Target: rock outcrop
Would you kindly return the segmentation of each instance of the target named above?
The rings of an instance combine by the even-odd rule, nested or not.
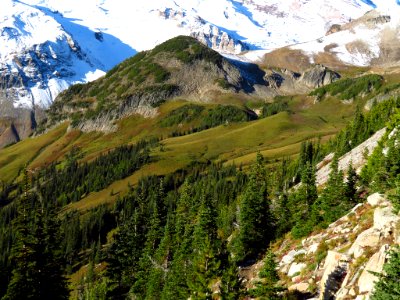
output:
[[[383,269],[383,266],[386,260],[389,247],[388,245],[383,245],[377,253],[373,254],[371,258],[370,258],[361,274],[361,275],[357,282],[359,290],[359,294],[368,297],[373,289],[374,285],[378,278],[374,273],[381,273]]]
[[[314,65],[303,72],[299,73],[286,69],[278,69],[268,70],[265,76],[265,80],[268,86],[276,90],[279,94],[284,94],[307,93],[314,89],[331,83],[339,79],[340,79],[341,75],[337,73],[322,65]]]
[[[351,163],[355,169],[359,172],[362,166],[365,164],[366,160],[365,153],[371,154],[377,146],[379,141],[383,137],[386,132],[385,128],[378,131],[370,138],[356,147],[346,154],[339,158],[339,170],[346,171],[348,167]],[[333,157],[333,154],[329,154],[317,165],[317,169],[316,178],[317,185],[322,185],[326,183],[328,179],[330,171],[330,163]]]
[[[347,255],[343,254],[333,251],[328,251],[328,253],[323,267],[324,271],[323,275],[321,279],[321,283],[320,288],[321,290],[319,299],[323,300],[327,300],[332,299],[336,293],[339,289],[342,282],[349,268],[349,258]]]
[[[291,250],[281,257],[279,271],[286,274],[290,279],[289,290],[296,290],[302,293],[313,293],[312,286],[317,289],[316,296],[321,300],[332,300],[369,299],[374,287],[377,277],[373,274],[382,272],[383,266],[386,261],[390,247],[400,242],[397,237],[396,228],[400,227],[400,217],[393,212],[393,207],[383,194],[371,194],[365,203],[360,204],[355,207],[346,215],[330,225],[326,230],[303,239],[300,247]],[[299,273],[287,272],[299,266],[304,266]],[[318,257],[326,256],[319,264],[317,261]],[[286,249],[290,246],[286,243],[281,246]],[[299,244],[293,243],[294,248]]]
[[[340,75],[337,73],[333,71],[322,65],[316,65],[303,73],[299,80],[301,82],[307,86],[313,89],[330,84],[335,81],[339,79],[340,79]]]

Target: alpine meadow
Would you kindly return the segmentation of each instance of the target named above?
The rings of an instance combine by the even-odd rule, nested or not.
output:
[[[0,300],[46,299],[97,300],[113,299],[164,300],[393,300],[400,299],[400,4],[398,0],[314,0],[304,1],[156,0],[147,2],[114,0],[61,1],[51,0],[0,0]]]

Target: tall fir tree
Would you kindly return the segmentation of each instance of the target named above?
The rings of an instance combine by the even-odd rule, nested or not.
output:
[[[315,221],[315,223],[321,226],[326,226],[340,217],[348,210],[354,205],[346,195],[346,185],[343,178],[344,176],[343,171],[339,170],[339,164],[337,155],[335,154],[331,163],[329,177],[326,186],[321,194],[321,197],[315,202],[314,209],[314,213],[313,217]]]
[[[114,237],[114,241],[111,246],[108,255],[107,261],[108,265],[107,272],[107,277],[111,280],[112,286],[109,296],[115,298],[122,297],[127,293],[134,282],[134,277],[138,267],[138,263],[141,255],[141,248],[145,240],[145,237],[143,232],[144,222],[143,217],[139,208],[136,208],[132,217],[121,225]]]
[[[187,282],[191,292],[191,298],[199,300],[204,299],[212,299],[212,293],[210,287],[212,280],[218,277],[221,263],[220,252],[220,242],[218,238],[216,220],[217,215],[210,196],[206,194],[203,189],[200,210],[198,216],[198,220],[194,230],[193,243],[192,265]]]
[[[254,289],[250,290],[250,294],[255,297],[257,297],[262,300],[275,300],[281,299],[278,292],[282,292],[284,289],[278,286],[279,277],[277,272],[278,266],[275,256],[271,250],[269,250],[266,255],[264,259],[264,265],[259,274],[260,280],[256,283],[256,287]]]
[[[262,156],[259,152],[257,155],[257,160],[250,173],[249,180],[243,193],[240,198],[239,213],[239,229],[237,237],[234,243],[234,250],[237,260],[243,262],[248,259],[255,259],[259,252],[269,244],[273,237],[273,224],[272,215],[269,207],[270,203],[268,196],[266,177],[266,172]]]
[[[3,300],[23,299],[51,299],[60,300],[69,298],[69,292],[66,279],[63,275],[62,267],[64,264],[61,258],[60,239],[60,226],[53,208],[49,208],[46,216],[37,194],[30,193],[30,187],[27,173],[25,170],[24,183],[24,194],[18,206],[18,214],[13,224],[17,233],[16,241],[13,247],[13,258],[14,266],[11,280],[8,286],[7,293],[4,295]]]
[[[347,176],[345,191],[346,198],[350,201],[354,203],[358,202],[357,191],[357,186],[359,179],[359,177],[356,171],[353,166],[352,162],[351,161],[347,170]]]
[[[31,231],[33,222],[32,211],[32,204],[33,200],[30,191],[29,178],[25,169],[24,180],[24,189],[22,198],[17,203],[17,215],[13,222],[13,226],[16,233],[16,238],[12,247],[11,258],[13,267],[12,276],[8,286],[6,294],[3,296],[2,300],[33,299],[40,299],[36,289],[36,285],[38,281],[37,277],[35,257],[37,256],[36,249],[37,243]]]
[[[292,219],[294,220],[295,224],[292,229],[292,233],[295,238],[299,238],[305,236],[311,232],[315,223],[312,217],[312,207],[315,202],[318,198],[316,183],[315,168],[311,163],[307,163],[303,170],[301,180],[301,184],[298,190],[292,194],[290,198],[291,200],[290,206],[292,209]]]
[[[232,259],[228,259],[227,265],[224,268],[222,274],[220,288],[220,292],[221,300],[234,300],[239,299],[243,296],[244,292],[243,281],[239,274],[237,264]]]
[[[400,299],[400,247],[396,245],[396,248],[392,249],[389,253],[389,258],[388,262],[384,265],[382,274],[379,274],[379,281],[375,285],[374,291],[371,300],[395,300]]]

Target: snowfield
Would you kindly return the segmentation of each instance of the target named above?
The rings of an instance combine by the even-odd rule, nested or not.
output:
[[[140,51],[150,49],[166,40],[178,35],[192,35],[225,55],[235,55],[247,49],[247,53],[242,59],[250,61],[260,59],[265,52],[284,46],[296,44],[299,49],[312,53],[337,40],[344,41],[338,48],[339,56],[346,62],[361,65],[368,63],[368,59],[349,54],[345,47],[345,42],[360,36],[371,43],[372,54],[378,55],[377,40],[377,33],[360,28],[356,33],[344,32],[327,37],[321,42],[312,42],[322,37],[333,24],[344,24],[362,16],[374,7],[392,16],[391,24],[396,24],[400,17],[398,0],[376,0],[372,1],[352,0],[292,0],[288,1],[268,0],[244,0],[240,1],[220,0],[152,0],[148,1],[98,0],[1,0],[0,17],[0,75],[3,83],[0,88],[7,91],[7,99],[13,101],[15,107],[29,107],[38,106],[46,108],[53,102],[58,93],[75,83],[95,80],[118,63]]]

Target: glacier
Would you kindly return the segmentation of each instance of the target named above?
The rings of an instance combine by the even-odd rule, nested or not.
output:
[[[288,1],[268,0],[156,0],[146,1],[100,0],[70,1],[48,0],[1,0],[0,21],[0,101],[12,101],[15,107],[30,108],[35,107],[48,108],[58,94],[72,84],[94,80],[98,78],[118,63],[140,51],[147,50],[168,39],[178,35],[189,35],[194,36],[216,50],[226,55],[234,55],[246,51],[250,60],[259,58],[263,53],[280,47],[312,41],[324,35],[333,24],[343,24],[360,17],[371,9],[370,1],[352,0],[329,1],[325,0],[292,0]],[[373,3],[379,8],[390,10],[398,1],[374,0]]]

